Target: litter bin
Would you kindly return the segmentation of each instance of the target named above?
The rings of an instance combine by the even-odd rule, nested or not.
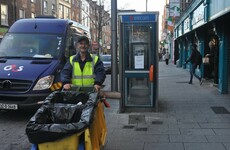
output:
[[[31,150],[68,150],[77,149],[81,146],[87,150],[96,149],[100,149],[101,146],[104,146],[106,137],[107,130],[104,115],[104,110],[103,103],[96,92],[84,92],[62,91],[55,91],[46,98],[44,103],[31,118],[26,127],[26,133],[29,140],[32,144]]]

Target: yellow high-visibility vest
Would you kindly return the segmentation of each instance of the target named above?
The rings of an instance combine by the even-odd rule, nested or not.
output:
[[[96,63],[98,60],[98,56],[92,56],[91,54],[91,56],[93,60],[92,62],[86,62],[85,66],[84,67],[82,72],[80,66],[79,62],[74,62],[72,61],[73,59],[76,55],[74,55],[70,57],[70,62],[73,67],[72,75],[72,79],[71,80],[73,85],[82,87],[87,86],[93,86],[94,84],[94,77],[95,79],[94,71],[94,67]]]

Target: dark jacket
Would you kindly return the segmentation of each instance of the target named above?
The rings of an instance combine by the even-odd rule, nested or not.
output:
[[[98,60],[94,67],[95,80],[94,84],[101,85],[102,85],[106,77],[106,74],[104,68],[103,62],[99,59]],[[63,69],[61,72],[61,80],[63,84],[71,83],[72,74],[73,68],[70,62],[70,60],[68,60]],[[79,62],[82,72],[85,65],[85,63],[93,60],[89,52],[88,51],[85,61],[82,61],[80,57],[80,53],[79,53],[73,58],[73,62]]]
[[[197,59],[196,58],[199,52],[199,51],[194,49],[193,51],[192,49],[192,52],[190,56],[186,61],[186,63],[191,62],[193,64],[199,65],[199,63]]]

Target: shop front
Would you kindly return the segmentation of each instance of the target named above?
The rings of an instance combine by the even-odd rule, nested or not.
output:
[[[229,92],[230,88],[230,43],[230,31],[229,27],[230,23],[225,21],[230,19],[230,9],[226,9],[230,7],[230,2],[222,1],[212,1],[212,3],[208,1],[194,1],[189,9],[184,14],[177,23],[175,27],[175,42],[174,40],[175,48],[175,57],[178,57],[180,61],[179,66],[180,67],[188,68],[189,66],[184,67],[182,64],[189,56],[191,52],[191,43],[197,43],[200,51],[203,57],[203,64],[200,71],[199,70],[199,75],[203,77],[206,82],[210,83],[220,91],[218,92],[225,94]],[[224,5],[219,5],[216,3],[224,3]]]

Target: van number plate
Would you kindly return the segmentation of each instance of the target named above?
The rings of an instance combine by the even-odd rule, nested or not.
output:
[[[4,109],[17,110],[18,109],[18,105],[16,104],[8,104],[0,103],[0,109]]]

